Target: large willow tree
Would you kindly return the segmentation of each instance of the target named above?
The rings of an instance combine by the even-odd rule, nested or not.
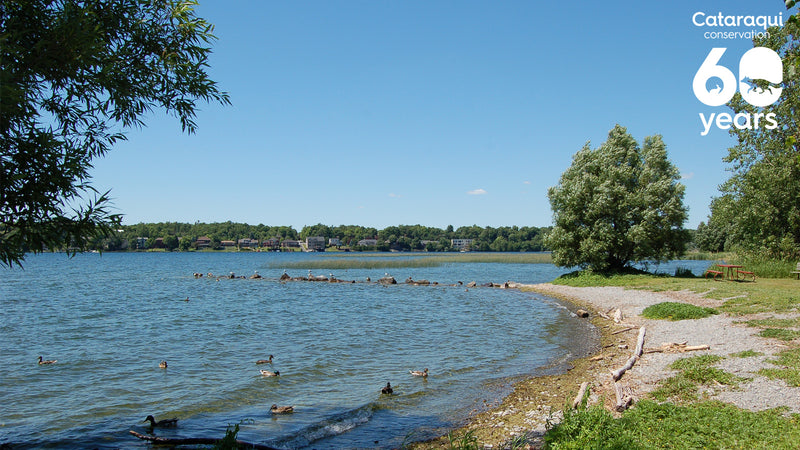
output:
[[[192,0],[0,0],[0,265],[20,264],[27,251],[41,251],[45,248],[85,249],[92,238],[109,233],[120,220],[119,215],[110,213],[107,195],[94,191],[89,171],[93,159],[107,153],[117,141],[125,138],[124,128],[143,126],[142,116],[156,108],[178,117],[184,131],[195,131],[195,108],[197,100],[229,103],[228,95],[218,89],[206,72],[214,27],[194,14]]]
[[[678,170],[668,159],[665,144],[660,136],[646,137],[641,148],[624,127],[618,125],[609,132],[608,139],[599,148],[591,149],[588,143],[573,158],[572,164],[562,175],[557,186],[549,188],[548,195],[554,215],[554,227],[546,241],[552,250],[554,264],[564,267],[578,266],[601,270],[619,270],[637,261],[652,260],[661,261],[671,259],[682,254],[689,239],[688,232],[681,227],[687,218],[687,208],[683,205],[684,186],[680,184]]]
[[[713,200],[711,207],[712,214],[705,234],[726,235],[726,248],[750,251],[772,257],[795,260],[800,257],[800,21],[794,14],[783,27],[769,28],[769,37],[754,40],[754,46],[771,48],[779,54],[783,62],[783,82],[779,84],[783,90],[777,102],[767,107],[752,107],[737,93],[729,105],[735,113],[774,113],[780,126],[776,129],[739,129],[732,127],[731,132],[737,139],[737,144],[731,148],[725,159],[733,176],[720,186],[721,195]]]

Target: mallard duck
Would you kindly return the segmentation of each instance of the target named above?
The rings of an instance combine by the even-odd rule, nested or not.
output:
[[[166,369],[168,366],[167,362],[164,360],[159,363],[159,368],[164,369]]]
[[[273,356],[274,355],[269,355],[269,359],[264,360],[266,359],[258,360],[257,359],[256,364],[272,364]]]
[[[278,406],[275,404],[273,404],[270,409],[271,414],[284,414],[293,413],[293,406]]]
[[[386,386],[381,389],[381,393],[384,394],[392,394],[393,392],[393,390],[389,382],[387,382]]]
[[[425,368],[424,371],[410,371],[410,374],[414,376],[425,377],[429,376],[428,375],[428,368]]]
[[[39,356],[38,359],[38,364],[42,365],[47,364],[53,364],[57,362],[57,360],[43,360],[43,356]]]
[[[157,421],[155,419],[152,415],[148,415],[144,421],[149,421],[151,427],[177,427],[178,418],[165,419]]]
[[[276,377],[280,375],[280,372],[278,371],[273,372],[266,370],[260,370],[261,375],[264,376],[271,377],[275,376]]]

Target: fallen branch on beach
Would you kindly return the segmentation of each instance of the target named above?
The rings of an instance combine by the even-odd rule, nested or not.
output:
[[[573,409],[577,409],[578,407],[581,403],[588,387],[589,386],[589,382],[584,381],[581,385],[578,393],[573,401],[572,406]]]
[[[640,327],[639,333],[637,341],[637,345],[632,356],[628,359],[624,366],[616,370],[612,371],[612,377],[615,382],[618,381],[627,370],[631,369],[641,356],[643,352],[643,348],[646,331],[645,332],[645,327]]]
[[[655,348],[649,348],[645,350],[645,353],[655,353],[659,352],[674,353],[681,353],[690,351],[709,350],[711,346],[707,345],[701,345],[689,346],[686,342],[676,343],[672,342],[670,343],[662,343],[661,347]]]
[[[624,328],[623,329],[617,330],[611,333],[613,335],[619,334],[633,329],[636,328],[633,326],[629,326]]]
[[[623,387],[618,382],[614,382],[616,401],[615,409],[619,412],[626,410],[633,402],[632,390],[629,386]]]
[[[213,445],[219,442],[221,439],[205,438],[168,438],[145,435],[130,429],[129,433],[138,438],[152,443],[158,445]],[[236,443],[244,448],[250,448],[258,450],[279,450],[274,447],[258,444],[249,443],[244,441],[237,440]]]

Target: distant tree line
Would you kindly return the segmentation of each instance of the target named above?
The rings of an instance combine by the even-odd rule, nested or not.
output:
[[[211,248],[219,248],[221,242],[250,239],[261,243],[269,239],[290,240],[304,240],[308,237],[322,236],[327,240],[337,238],[342,246],[353,250],[404,251],[452,251],[451,239],[473,239],[470,250],[477,251],[499,251],[508,252],[548,250],[543,243],[543,236],[550,228],[508,226],[498,227],[463,226],[456,229],[451,225],[443,229],[418,225],[407,225],[391,226],[380,230],[373,227],[350,225],[331,226],[320,224],[304,226],[299,232],[290,226],[252,225],[227,221],[220,223],[180,223],[176,222],[144,223],[120,226],[110,237],[97,239],[91,244],[94,249],[111,251],[153,248],[158,238],[160,246],[168,250],[192,250],[198,238],[205,237],[211,239]],[[377,246],[359,246],[358,242],[366,239],[376,239]]]

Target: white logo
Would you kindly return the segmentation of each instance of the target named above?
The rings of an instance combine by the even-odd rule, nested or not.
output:
[[[741,93],[743,99],[752,106],[763,107],[771,105],[779,99],[782,92],[780,84],[783,80],[783,68],[780,56],[773,50],[763,47],[757,47],[747,51],[739,60],[738,77],[728,68],[719,64],[727,48],[713,48],[703,62],[694,77],[692,85],[695,96],[705,105],[715,107],[724,105],[732,99],[737,90]],[[764,118],[768,123],[764,128],[771,129],[778,128],[774,113],[756,113],[752,115],[748,113],[740,113],[732,117],[727,113],[716,114],[716,124],[719,129],[729,129],[732,123],[737,129],[759,129],[759,119]],[[699,113],[705,130],[700,134],[706,136],[715,117],[713,112],[707,120],[704,114]]]

